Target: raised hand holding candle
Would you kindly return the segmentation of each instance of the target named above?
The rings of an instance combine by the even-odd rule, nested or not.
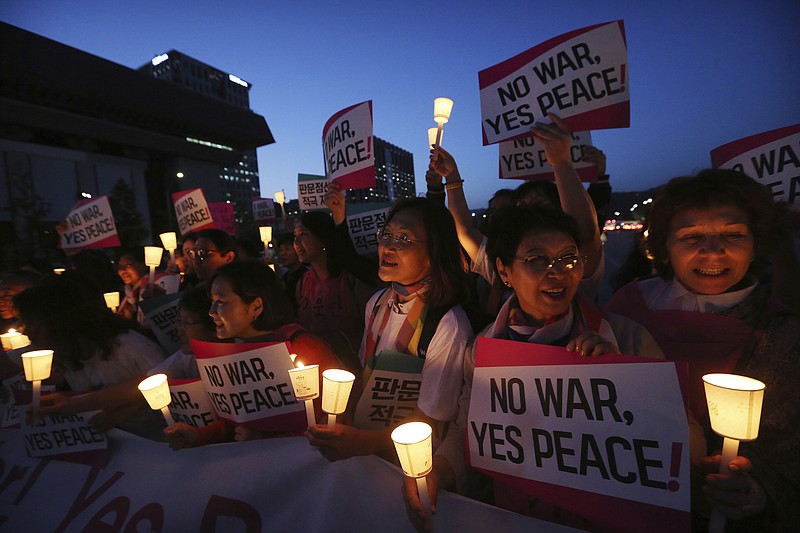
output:
[[[290,379],[296,399],[304,401],[305,405],[308,426],[312,426],[316,424],[316,420],[313,403],[313,399],[319,397],[319,365],[314,365],[304,366],[301,362],[297,362],[297,367],[288,371]]]
[[[116,312],[117,307],[119,306],[120,296],[119,292],[107,292],[103,294],[105,302],[108,308],[112,310],[112,312]]]
[[[50,377],[54,350],[36,350],[25,353],[21,355],[26,380],[32,382],[32,388],[33,392],[31,405],[34,415],[38,411],[40,400],[41,381]]]
[[[729,462],[737,456],[739,441],[754,441],[758,435],[765,385],[760,381],[748,377],[730,374],[708,374],[703,376],[704,385],[711,425],[713,431],[724,438],[720,466],[720,473],[730,473]],[[713,533],[721,533],[725,527],[726,517],[715,507],[712,512],[709,523],[709,531]]]
[[[331,428],[335,426],[337,414],[341,414],[345,411],[355,378],[353,374],[345,370],[337,369],[327,369],[322,374],[323,380],[322,403],[322,408],[324,412],[328,414],[328,427]]]
[[[154,284],[155,274],[155,268],[160,264],[163,253],[163,248],[152,246],[144,246],[145,260],[145,264],[150,267],[149,280],[150,285]]]
[[[7,352],[16,349],[25,347],[31,344],[28,337],[12,328],[7,331],[9,332],[0,335],[0,339],[2,343],[3,350]]]
[[[138,386],[139,389],[152,409],[161,411],[169,426],[174,426],[175,422],[170,412],[168,407],[171,402],[171,398],[166,374],[163,373],[154,375],[144,379]]]
[[[170,264],[175,265],[175,251],[177,248],[177,237],[175,232],[166,232],[160,234],[160,238],[162,242],[164,249],[168,250],[170,254]]]
[[[406,476],[415,478],[421,502],[427,514],[431,515],[431,508],[427,485],[426,476],[432,469],[432,427],[425,422],[410,422],[401,425],[394,429],[391,434],[403,472]]]

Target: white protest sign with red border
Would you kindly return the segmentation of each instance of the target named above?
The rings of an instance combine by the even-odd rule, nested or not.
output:
[[[500,161],[500,179],[544,180],[555,181],[555,175],[552,167],[546,159],[545,151],[540,142],[533,135],[499,143]],[[592,145],[591,132],[573,132],[571,136],[570,154],[572,163],[582,182],[596,182],[598,175],[597,164],[582,161],[582,145]]]
[[[191,232],[215,227],[213,219],[202,190],[201,188],[173,193],[172,197],[181,236],[184,236]]]
[[[109,201],[108,195],[95,198],[82,200],[76,204],[68,215],[66,221],[66,229],[59,229],[60,238],[59,242],[62,249],[82,249],[119,247],[120,243]]]
[[[302,431],[307,427],[304,406],[296,401],[287,371],[294,367],[290,355],[288,343],[245,343],[227,344],[215,342],[192,341],[191,342],[202,380],[211,401],[219,417],[259,431]]]
[[[274,202],[272,199],[257,197],[252,199],[253,216],[256,222],[273,223],[276,219],[276,212]]]
[[[535,121],[548,122],[547,113],[551,112],[561,117],[571,131],[578,131],[625,127],[630,126],[630,109],[627,66],[627,45],[622,20],[579,29],[553,38],[503,62],[479,72],[479,81],[484,145],[529,135]]]
[[[342,189],[351,189],[371,187],[376,185],[374,162],[372,100],[351,106],[336,113],[327,121],[323,129],[322,136],[326,173],[329,180],[337,182]]]
[[[800,211],[800,138],[800,124],[798,124],[747,137],[718,147],[711,151],[712,167],[733,169],[744,173],[770,189],[776,201],[786,201],[793,211]]]
[[[224,231],[230,235],[235,237],[236,231],[234,209],[233,204],[226,202],[208,203],[209,210],[215,227]]]
[[[170,412],[176,422],[182,422],[194,427],[205,427],[218,419],[212,403],[207,393],[203,383],[201,379],[185,380],[175,380],[169,379],[169,385],[171,400],[169,407]]]
[[[620,531],[663,531],[688,530],[690,516],[689,447],[688,424],[678,367],[680,363],[619,355],[585,358],[563,348],[479,337],[478,341],[467,432],[470,463],[516,490],[580,516],[601,529]]]

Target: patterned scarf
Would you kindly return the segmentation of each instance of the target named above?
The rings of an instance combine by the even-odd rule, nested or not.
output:
[[[517,299],[514,299],[509,310],[507,326],[508,338],[517,341],[528,342],[533,335],[540,329],[546,326],[554,323],[560,320],[568,314],[568,312],[555,316],[549,317],[544,324],[529,324],[521,308]]]
[[[405,320],[394,339],[389,341],[385,348],[406,354],[417,355],[417,348],[428,307],[424,297],[428,289],[428,278],[415,284],[406,286],[395,283],[378,298],[369,319],[367,330],[367,338],[365,354],[367,365],[374,367],[374,363],[377,356],[376,349],[386,328],[392,313],[400,314],[405,316]]]

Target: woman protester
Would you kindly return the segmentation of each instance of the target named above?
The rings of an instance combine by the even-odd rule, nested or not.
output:
[[[500,310],[496,320],[481,332],[479,336],[562,347],[585,356],[598,356],[609,353],[621,353],[663,358],[661,351],[646,331],[635,323],[617,316],[604,315],[590,301],[575,297],[584,273],[585,258],[579,245],[580,235],[575,220],[564,212],[556,209],[523,205],[505,208],[496,213],[488,238],[487,251],[501,280],[513,293]],[[469,473],[465,455],[467,419],[476,355],[474,345],[465,358],[464,384],[459,403],[459,414],[455,423],[451,425],[441,446],[434,452],[433,470],[427,477],[433,507],[438,489],[454,489],[464,491]],[[494,500],[496,505],[525,514],[530,514],[533,507],[528,505],[528,498],[496,480],[494,486]],[[405,480],[404,495],[409,516],[419,530],[430,530],[431,522],[421,506],[415,483]],[[546,509],[540,518],[553,519],[547,512],[559,512],[540,502],[535,509]]]
[[[379,278],[392,285],[374,294],[367,304],[365,314],[365,330],[359,353],[365,367],[362,376],[363,393],[356,391],[351,400],[351,416],[355,405],[355,425],[336,424],[335,428],[312,426],[306,433],[309,442],[331,461],[358,455],[378,454],[388,459],[395,454],[389,431],[401,418],[421,420],[431,423],[439,438],[445,425],[455,419],[462,380],[463,356],[472,335],[469,320],[460,305],[468,294],[468,283],[453,219],[443,205],[424,198],[399,200],[388,213],[384,227],[378,234]],[[402,361],[421,370],[420,377],[412,392],[418,395],[415,408],[400,406],[402,402],[374,407],[371,403],[375,390],[370,379],[373,373],[383,372],[381,380],[392,381],[388,361]]]
[[[728,529],[784,531],[800,531],[800,392],[800,316],[770,298],[756,278],[765,259],[791,239],[791,229],[785,205],[775,203],[769,190],[741,172],[717,169],[701,171],[697,176],[673,178],[657,195],[650,210],[647,243],[658,277],[632,282],[616,292],[607,306],[609,310],[635,318],[648,328],[669,359],[688,362],[690,402],[694,415],[706,431],[707,447],[693,463],[693,471],[703,490],[693,495],[698,527],[704,527],[702,516],[713,505],[729,517]],[[720,438],[711,433],[701,376],[708,373],[733,373],[749,376],[767,384],[758,439],[740,445],[741,456],[730,462],[731,474],[719,474]]]
[[[251,343],[273,343],[289,341],[292,352],[298,355],[297,360],[307,365],[318,364],[321,370],[341,367],[340,361],[325,341],[294,323],[292,307],[275,272],[270,268],[257,261],[239,261],[219,267],[211,280],[210,291],[212,304],[208,313],[213,320],[217,339]],[[173,449],[178,449],[214,443],[263,438],[263,434],[242,426],[237,426],[228,421],[221,419],[204,428],[195,428],[183,423],[164,429],[165,438]],[[321,407],[317,405],[317,413]]]

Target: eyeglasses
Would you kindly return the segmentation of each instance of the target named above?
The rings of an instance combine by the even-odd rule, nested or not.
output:
[[[216,253],[218,254],[222,253],[217,250],[196,249],[192,249],[187,252],[189,256],[192,260],[197,260],[203,262],[208,259],[209,255]]]
[[[515,257],[514,259],[520,261],[531,271],[537,274],[542,274],[551,269],[555,269],[567,273],[575,271],[578,267],[583,265],[584,257],[576,253],[569,253],[557,258],[545,255],[539,255],[523,257]]]
[[[119,271],[124,270],[133,270],[134,268],[135,267],[131,264],[119,264],[117,267],[118,272]]]
[[[376,238],[380,246],[388,247],[393,246],[398,250],[405,250],[417,243],[425,243],[428,241],[416,240],[412,240],[404,235],[396,235],[379,229],[376,233]]]

